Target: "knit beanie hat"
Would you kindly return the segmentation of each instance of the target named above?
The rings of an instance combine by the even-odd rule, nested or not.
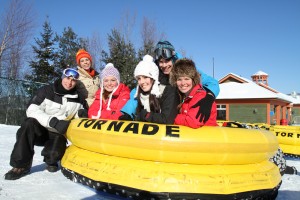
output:
[[[154,84],[153,85],[150,93],[156,96],[156,97],[160,97],[161,96],[159,88],[159,79],[158,81],[159,75],[159,71],[158,66],[154,63],[153,59],[154,58],[149,55],[145,55],[143,58],[143,60],[139,62],[135,69],[134,73],[134,77],[137,78],[137,76],[141,76],[140,75],[152,78],[154,80]],[[139,84],[136,91],[138,92]],[[137,93],[136,92],[135,97],[137,97]]]
[[[174,46],[168,41],[164,41],[162,40],[157,43],[154,51],[155,55],[154,57],[155,59],[156,64],[158,64],[159,59],[163,57],[163,58],[168,59],[172,59],[173,63],[178,59],[176,53]]]
[[[168,41],[165,40],[165,41],[162,40],[160,41],[156,44],[155,50],[158,49],[163,49],[161,48],[169,49],[173,51],[175,51],[175,49],[173,45]]]
[[[119,72],[114,66],[112,63],[108,63],[105,67],[101,72],[100,77],[101,82],[103,82],[104,78],[108,77],[109,76],[115,77],[117,80],[119,85],[120,81],[120,76]]]
[[[117,87],[110,93],[108,103],[107,110],[111,110],[110,107],[112,97],[114,93],[118,88],[120,84],[120,76],[119,72],[114,66],[112,63],[108,63],[105,67],[101,72],[100,77],[101,84],[100,103],[100,107],[97,116],[92,116],[93,119],[98,119],[101,117],[102,103],[102,98],[104,90],[104,88],[103,83],[105,78],[111,76],[117,79],[117,83],[118,83]]]
[[[80,59],[85,57],[88,58],[92,63],[92,58],[90,54],[86,51],[83,49],[79,49],[77,53],[76,54],[76,61],[79,66],[80,62]]]

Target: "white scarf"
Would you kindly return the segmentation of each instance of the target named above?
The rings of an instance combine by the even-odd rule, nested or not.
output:
[[[146,108],[147,112],[148,112],[152,111],[150,109],[149,98],[149,94],[145,95],[144,95],[141,93],[140,92],[140,97],[141,103],[143,106],[145,110]]]

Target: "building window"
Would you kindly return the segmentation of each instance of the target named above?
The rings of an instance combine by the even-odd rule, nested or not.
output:
[[[217,120],[226,120],[226,105],[217,105]]]

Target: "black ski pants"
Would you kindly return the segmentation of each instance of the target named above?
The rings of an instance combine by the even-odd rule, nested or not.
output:
[[[26,118],[17,132],[16,137],[16,142],[14,146],[13,150],[11,154],[10,163],[11,166],[17,168],[23,168],[31,165],[34,153],[34,146],[44,146],[43,151],[42,149],[41,155],[45,157],[43,161],[49,165],[54,164],[61,160],[63,156],[66,149],[67,140],[64,136],[58,133],[51,132],[46,128],[39,123],[36,119],[32,118]]]

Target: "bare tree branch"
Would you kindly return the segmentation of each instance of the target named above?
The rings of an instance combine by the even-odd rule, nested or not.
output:
[[[144,45],[150,43],[150,42],[153,43],[157,40],[157,32],[155,23],[150,21],[148,18],[144,17],[143,20],[142,24],[141,33],[142,40]]]
[[[93,65],[96,70],[96,71],[100,72],[100,71],[102,67],[101,59],[102,61],[101,53],[103,49],[101,39],[99,33],[94,32],[92,35],[91,39],[88,39],[88,50],[92,56],[93,60]]]
[[[5,75],[11,78],[15,78],[19,76],[19,72],[21,68],[21,61],[24,57],[25,48],[31,37],[34,26],[34,15],[31,5],[25,4],[25,2],[21,0],[11,0],[11,1],[8,7],[4,12],[0,20],[0,74],[1,76]]]
[[[130,14],[133,13],[128,10],[124,12],[123,17],[121,17],[120,23],[118,27],[119,27],[118,30],[124,36],[126,42],[132,41],[130,40],[132,32],[134,28],[136,19],[136,13],[135,11],[132,15]]]

